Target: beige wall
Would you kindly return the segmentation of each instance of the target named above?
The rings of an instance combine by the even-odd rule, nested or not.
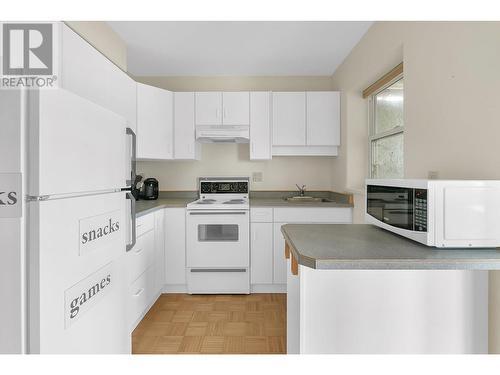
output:
[[[66,21],[65,23],[77,33],[85,39],[103,54],[123,70],[127,72],[127,48],[125,42],[119,37],[117,33],[113,30],[104,21]]]
[[[437,171],[440,178],[461,178],[500,179],[500,64],[500,22],[379,22],[373,25],[332,77],[333,88],[342,91],[342,148],[340,156],[333,161],[333,185],[335,189],[351,188],[357,191],[362,188],[367,169],[367,102],[360,97],[362,90],[400,62],[404,60],[405,98],[405,178],[426,178],[429,171]],[[500,275],[490,272],[490,352],[500,353],[500,300],[497,296],[500,292]],[[362,222],[364,206],[362,193],[355,196],[357,222]]]
[[[169,161],[139,162],[138,171],[143,173],[147,176],[156,176],[159,180],[161,190],[196,190],[196,177],[201,176],[220,175],[224,176],[243,175],[251,176],[252,172],[263,172],[263,182],[250,184],[253,190],[286,190],[295,189],[295,184],[307,184],[307,189],[316,190],[330,190],[332,185],[332,163],[333,157],[276,157],[268,161],[249,161],[248,145],[243,144],[239,145],[203,144],[202,149],[202,156],[201,161]],[[331,90],[331,76],[305,77],[238,77],[226,76],[224,77],[134,77],[140,82],[174,91],[232,90],[269,91]]]
[[[138,163],[138,172],[147,176],[155,176],[159,181],[161,190],[197,190],[196,178],[200,176],[247,176],[251,177],[253,172],[263,172],[263,181],[258,183],[251,182],[251,190],[295,190],[295,184],[306,184],[308,190],[330,190],[332,182],[332,157],[276,157],[269,161],[249,161],[249,144],[202,144],[202,157],[200,161],[151,161]]]
[[[134,78],[139,82],[155,86],[173,91],[211,91],[218,90],[225,91],[296,91],[307,90],[312,91],[331,90],[331,76],[204,76],[139,76]]]

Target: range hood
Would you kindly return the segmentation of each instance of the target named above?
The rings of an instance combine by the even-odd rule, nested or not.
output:
[[[249,143],[249,125],[237,126],[233,126],[224,125],[220,126],[196,126],[196,140],[201,143]]]

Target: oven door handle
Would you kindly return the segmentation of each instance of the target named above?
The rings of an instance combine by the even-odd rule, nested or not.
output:
[[[189,212],[190,215],[243,215],[247,214],[247,211],[231,211],[212,211],[208,212],[204,211],[196,211],[192,212]]]

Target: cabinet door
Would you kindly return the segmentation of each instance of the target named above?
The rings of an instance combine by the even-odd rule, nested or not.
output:
[[[196,125],[222,125],[222,92],[196,92],[195,96],[196,98],[195,102],[196,112]]]
[[[273,223],[251,223],[250,227],[251,229],[251,284],[262,284],[273,283]]]
[[[340,145],[340,97],[339,92],[307,92],[307,145],[318,146],[336,146]]]
[[[270,106],[270,92],[252,92],[250,95],[250,160],[267,160],[272,158],[271,139]]]
[[[185,208],[167,208],[165,211],[165,284],[174,285],[181,285],[186,284],[186,266],[185,262],[186,254],[186,244],[185,237],[186,233],[185,218]]]
[[[165,214],[165,210],[159,210],[154,213],[155,217],[155,264],[155,292],[162,292],[163,287],[165,283],[165,224],[164,220]]]
[[[195,140],[195,94],[192,92],[176,92],[174,95],[174,159],[197,159],[199,156],[199,146]]]
[[[273,282],[276,284],[286,284],[287,280],[287,271],[286,267],[287,265],[285,255],[285,242],[283,236],[281,232],[281,226],[286,224],[284,223],[274,223],[274,238],[273,255],[274,259],[273,266]]]
[[[224,125],[249,125],[250,121],[250,103],[249,92],[224,92],[222,101],[223,105],[223,113],[222,111]]]
[[[306,96],[305,92],[275,92],[273,95],[273,145],[280,146],[301,146],[306,145]]]
[[[144,84],[138,83],[137,86],[137,157],[140,159],[173,159],[173,96],[172,92]]]
[[[136,82],[91,45],[72,30],[65,25],[61,25],[62,30],[61,37],[61,68],[60,87],[66,89],[122,116],[127,119],[128,125],[136,132]]]

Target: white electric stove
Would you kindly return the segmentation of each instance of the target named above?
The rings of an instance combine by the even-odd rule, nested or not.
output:
[[[236,294],[246,294],[250,293],[249,263],[249,177],[205,177],[199,179],[199,199],[187,205],[186,217],[187,248],[186,255],[188,292],[194,294],[217,294],[221,293]]]
[[[200,198],[197,200],[188,204],[186,209],[191,210],[249,210],[249,178],[245,177],[223,178],[211,178],[205,177],[199,179],[198,185]]]

